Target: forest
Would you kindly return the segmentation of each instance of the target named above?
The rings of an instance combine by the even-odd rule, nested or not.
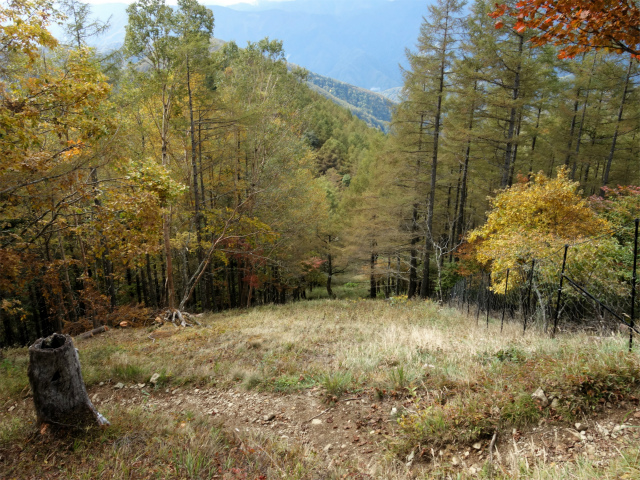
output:
[[[387,132],[391,118],[392,102],[381,94],[353,86],[333,79],[310,72],[307,75],[308,82],[311,88],[339,105],[346,107],[359,118],[363,120],[370,126],[375,127]]]
[[[592,238],[628,225],[640,213],[640,114],[638,52],[622,48],[565,49],[536,35],[535,25],[523,29],[522,18],[506,15],[496,25],[494,1],[440,0],[426,8],[420,36],[409,54],[400,104],[394,108],[389,134],[370,127],[349,112],[309,89],[305,70],[288,68],[283,42],[265,39],[242,48],[232,42],[221,45],[213,41],[214,15],[195,0],[179,0],[175,9],[158,0],[139,0],[129,6],[125,43],[120,51],[101,52],[86,46],[105,26],[92,18],[90,7],[75,0],[65,0],[55,7],[48,0],[13,0],[0,6],[0,345],[24,344],[55,331],[76,334],[105,324],[142,323],[165,311],[173,319],[185,312],[217,311],[305,299],[309,289],[321,286],[334,298],[335,276],[368,286],[369,297],[442,298],[467,272],[529,261],[551,247]],[[612,234],[594,264],[631,263],[618,250],[630,238]],[[47,26],[61,21],[66,37],[54,39]]]

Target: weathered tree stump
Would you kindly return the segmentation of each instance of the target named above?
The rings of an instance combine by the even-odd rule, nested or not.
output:
[[[45,423],[57,426],[72,427],[84,427],[93,425],[108,426],[109,422],[95,409],[88,396],[83,380],[77,352],[69,335],[54,334],[46,338],[39,338],[29,349],[29,360],[28,375],[39,425]]]

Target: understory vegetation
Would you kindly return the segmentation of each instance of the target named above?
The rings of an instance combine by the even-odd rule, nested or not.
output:
[[[320,390],[328,407],[346,396],[364,395],[378,402],[400,398],[405,406],[393,419],[396,431],[383,440],[377,478],[405,478],[409,473],[403,459],[412,453],[422,460],[412,475],[444,475],[449,470],[431,470],[430,452],[489,440],[495,432],[502,434],[515,428],[525,431],[542,422],[568,426],[617,403],[637,404],[640,394],[640,361],[636,353],[627,353],[627,341],[621,336],[595,337],[582,333],[566,333],[552,339],[534,327],[523,336],[520,324],[507,323],[501,335],[498,319],[492,319],[488,328],[455,310],[434,303],[400,300],[395,302],[363,300],[317,300],[284,306],[267,306],[200,317],[204,326],[186,330],[169,325],[110,331],[90,339],[77,341],[85,381],[90,393],[102,384],[145,384],[150,393],[189,388],[260,392],[285,396]],[[215,472],[236,478],[315,478],[324,467],[320,456],[292,442],[225,430],[215,419],[176,408],[152,413],[110,403],[103,412],[114,424],[104,431],[92,431],[72,440],[43,441],[35,430],[32,412],[3,416],[0,449],[11,479],[28,471],[61,472],[74,478],[95,478],[102,472],[112,478],[209,478]],[[28,394],[26,349],[11,349],[3,355],[0,378],[1,404],[11,405]],[[503,465],[490,475],[501,472],[508,478],[560,478],[556,466],[542,463],[516,473]],[[608,469],[589,467],[587,460],[560,465],[563,472],[584,472],[577,478],[589,478],[587,472],[597,471],[606,478]],[[615,475],[638,468],[630,451],[607,467]],[[352,464],[325,472],[321,478],[339,478],[346,473],[368,474]],[[541,387],[554,405],[542,406],[531,397]],[[148,382],[154,373],[160,374],[153,386]],[[42,461],[57,458],[50,468]]]
[[[181,0],[173,7],[160,0],[140,0],[128,6],[124,45],[106,53],[89,47],[109,26],[93,17],[90,6],[76,0],[7,0],[0,8],[0,120],[0,346],[24,345],[56,331],[74,334],[123,321],[140,326],[158,314],[214,312],[321,297],[359,298],[365,285],[369,296],[444,299],[463,277],[491,275],[491,289],[502,293],[521,285],[534,259],[542,276],[538,290],[550,290],[563,259],[538,263],[563,244],[579,245],[581,269],[574,281],[598,279],[586,289],[602,291],[619,316],[628,314],[633,219],[640,217],[639,140],[638,61],[611,49],[586,47],[574,58],[548,42],[535,45],[535,30],[521,28],[516,16],[507,15],[496,30],[491,1],[439,0],[426,8],[416,47],[408,50],[400,101],[394,108],[387,133],[370,127],[350,112],[309,89],[308,82],[319,77],[287,63],[286,44],[268,37],[243,47],[214,38],[215,20],[212,11],[194,0]],[[322,85],[334,93],[347,87],[328,78]],[[377,97],[379,110],[388,106],[382,98],[358,92],[356,101]],[[579,323],[586,303],[574,302]],[[57,22],[62,33],[55,39],[49,28]]]

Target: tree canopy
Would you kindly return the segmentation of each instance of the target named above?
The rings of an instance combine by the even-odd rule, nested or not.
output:
[[[534,45],[541,46],[549,43],[562,47],[559,53],[560,58],[572,58],[581,53],[594,49],[604,49],[618,53],[628,53],[636,58],[640,58],[640,4],[631,0],[523,0],[513,4],[499,4],[491,16],[497,19],[496,28],[501,28],[503,24],[502,16],[507,15],[516,19],[514,29],[522,34],[527,28],[536,30],[531,40]]]

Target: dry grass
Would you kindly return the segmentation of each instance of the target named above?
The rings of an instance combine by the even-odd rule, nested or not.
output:
[[[466,415],[471,404],[480,414],[492,406],[476,395],[490,396],[509,389],[516,395],[500,424],[537,421],[539,415],[517,396],[531,387],[531,378],[521,370],[535,364],[558,363],[560,367],[541,370],[540,383],[616,370],[618,359],[627,346],[622,337],[594,339],[585,334],[560,334],[555,340],[532,327],[524,336],[520,325],[507,323],[501,335],[499,322],[492,319],[489,329],[455,310],[429,302],[344,300],[338,301],[315,300],[284,306],[271,306],[202,317],[203,327],[182,330],[167,324],[159,330],[143,329],[112,331],[78,343],[85,382],[90,386],[102,382],[146,383],[155,372],[161,374],[158,388],[188,384],[226,388],[241,384],[244,388],[286,392],[324,385],[330,395],[365,389],[376,389],[381,396],[393,391],[414,399],[418,415],[404,419],[401,440],[393,447],[404,456],[415,444],[452,429],[451,419]],[[64,455],[68,478],[97,478],[107,472],[108,478],[125,478],[136,463],[152,477],[154,461],[161,478],[209,478],[210,469],[232,461],[251,478],[312,478],[318,463],[303,450],[287,449],[271,439],[237,439],[201,419],[183,419],[160,415],[154,418],[125,410],[105,413],[108,418],[123,418],[110,431],[83,436],[79,444]],[[8,351],[0,362],[0,404],[6,404],[28,388],[26,377],[26,348]],[[509,478],[590,478],[594,467],[587,463],[558,466],[539,465],[525,470],[513,465]],[[33,433],[27,419],[17,419],[0,427],[0,449],[25,441]],[[407,469],[392,456],[378,465],[376,478],[407,478]],[[606,479],[638,470],[637,451],[609,468],[612,472],[597,470]],[[466,434],[470,440],[485,433],[479,425],[467,425],[480,430]],[[424,424],[425,412],[440,425]],[[325,478],[340,477],[344,472],[330,471]],[[92,462],[81,462],[80,458],[91,451]],[[439,409],[448,394],[448,410]],[[258,447],[240,449],[250,443]],[[35,468],[28,461],[23,468]]]

